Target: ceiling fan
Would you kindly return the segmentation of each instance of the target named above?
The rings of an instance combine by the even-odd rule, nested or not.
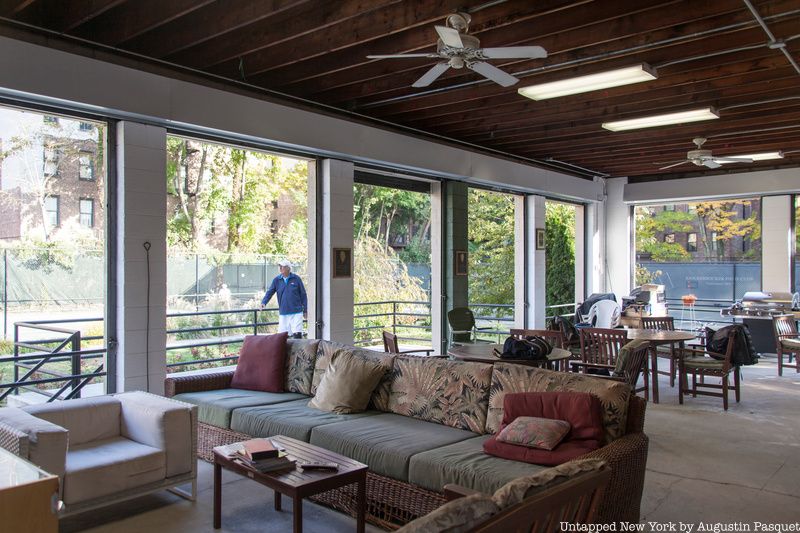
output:
[[[687,163],[692,163],[697,166],[700,166],[712,169],[720,168],[723,163],[752,163],[753,159],[749,158],[731,157],[717,157],[713,156],[711,150],[706,150],[702,149],[703,144],[708,140],[703,137],[693,138],[693,142],[697,147],[697,149],[688,151],[685,160],[677,161],[659,169],[663,170],[675,167]]]
[[[518,82],[517,78],[486,62],[490,59],[526,59],[547,58],[547,51],[539,46],[524,46],[489,48],[480,48],[480,42],[478,38],[467,33],[471,17],[468,13],[459,12],[447,16],[446,26],[435,25],[438,36],[436,53],[420,53],[377,55],[367,55],[368,59],[420,58],[443,59],[411,85],[418,88],[428,86],[450,68],[460,69],[465,67],[504,87],[508,87]]]

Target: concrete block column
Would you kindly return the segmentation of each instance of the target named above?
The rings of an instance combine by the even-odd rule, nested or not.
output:
[[[546,306],[546,267],[545,258],[546,250],[536,250],[536,229],[545,229],[545,204],[546,200],[543,196],[530,195],[525,198],[525,222],[526,228],[525,233],[527,254],[526,271],[526,288],[527,294],[526,327],[534,329],[541,329],[545,327]]]
[[[322,236],[322,258],[321,265],[322,287],[322,301],[317,301],[316,305],[322,305],[322,338],[352,345],[354,333],[354,278],[333,278],[333,248],[354,248],[353,230],[353,207],[354,163],[330,159],[326,159],[321,162],[322,177],[320,181],[322,190],[317,192],[322,197],[322,228],[317,228],[317,234]]]
[[[445,321],[445,294],[443,288],[443,272],[445,255],[443,251],[444,231],[444,203],[443,188],[441,182],[432,182],[430,195],[431,207],[431,225],[430,229],[431,241],[431,286],[430,291],[432,347],[437,355],[446,353],[446,343],[447,339]]]
[[[461,182],[449,182],[446,186],[445,201],[446,223],[446,249],[445,260],[446,266],[444,274],[446,299],[445,312],[458,307],[467,307],[469,302],[468,285],[469,275],[456,275],[455,262],[456,251],[468,251],[468,186]]]
[[[164,128],[123,121],[117,124],[117,207],[116,264],[117,324],[115,334],[118,344],[115,360],[115,391],[144,390],[163,395],[163,383],[166,373],[166,178],[166,132]],[[144,246],[145,241],[150,243],[149,264]]]
[[[791,195],[780,195],[762,197],[761,213],[762,221],[762,291],[770,291],[791,292],[792,216],[793,203]]]

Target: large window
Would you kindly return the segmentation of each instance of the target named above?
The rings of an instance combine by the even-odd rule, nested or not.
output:
[[[496,342],[507,334],[514,322],[515,284],[515,215],[515,195],[475,188],[470,188],[468,192],[468,255],[469,305],[478,319],[479,326],[491,329],[485,338]]]
[[[571,314],[574,309],[576,294],[576,282],[583,282],[576,279],[576,255],[583,252],[576,249],[576,233],[577,211],[583,207],[577,205],[553,201],[547,201],[545,205],[546,297],[546,313],[548,317],[558,315]]]
[[[355,305],[354,336],[356,344],[368,346],[382,345],[381,335],[383,330],[397,334],[404,349],[415,346],[431,347],[431,310],[430,301],[431,255],[430,224],[431,204],[428,183],[410,182],[402,188],[360,183],[354,184],[354,299]]]
[[[71,385],[83,381],[64,379],[46,383],[39,381],[72,375],[74,369],[70,352],[74,346],[80,351],[99,350],[89,354],[78,354],[79,372],[88,377],[103,367],[104,357],[106,281],[105,247],[105,158],[93,154],[106,154],[106,127],[104,123],[0,106],[0,278],[0,329],[0,384],[8,384],[29,374],[30,366],[1,361],[13,351],[15,324],[26,323],[18,327],[18,341],[35,341],[52,350],[65,342],[60,360],[48,360],[25,380],[26,388],[14,390],[11,397],[0,398],[0,405],[10,399],[36,403],[44,401],[64,386],[60,399],[76,394],[91,395],[104,393],[103,377],[90,378],[80,392]],[[90,182],[81,181],[85,153],[91,153],[94,179]],[[44,321],[60,330],[44,330],[38,321]],[[2,387],[0,396],[10,389]],[[22,347],[21,354],[30,351]]]
[[[654,282],[665,285],[666,295],[673,308],[680,309],[682,296],[692,294],[699,298],[698,308],[728,305],[749,290],[761,290],[761,203],[758,197],[719,201],[708,201],[663,205],[636,206],[635,210],[636,254],[635,285]],[[720,319],[717,311],[709,311],[707,316],[698,316],[699,321]]]
[[[279,273],[278,261],[288,260],[307,288],[312,281],[306,278],[307,243],[307,194],[308,162],[256,150],[176,136],[167,136],[167,281],[168,371],[177,371],[231,364],[244,334],[255,332],[276,332],[278,325],[277,297],[273,296],[263,311],[259,309],[265,290]]]

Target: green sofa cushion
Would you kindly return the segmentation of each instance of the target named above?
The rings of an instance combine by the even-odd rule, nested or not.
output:
[[[371,411],[349,414],[337,414],[308,407],[309,398],[270,405],[240,408],[234,411],[231,421],[232,430],[256,437],[265,437],[283,435],[308,442],[313,428],[321,425],[341,422],[381,414],[376,411]]]
[[[483,443],[492,436],[484,435],[420,453],[411,457],[409,469],[409,482],[434,491],[442,491],[445,484],[453,483],[485,493],[490,495],[510,480],[542,471],[549,467],[504,459],[486,454],[483,450]]]
[[[382,414],[374,416],[314,427],[311,434],[311,443],[367,464],[372,472],[403,481],[408,481],[408,468],[411,457],[422,452],[475,437],[476,433],[394,414]]]
[[[269,404],[273,404],[305,398],[303,394],[293,393],[274,393],[230,388],[205,391],[176,394],[174,399],[198,405],[198,421],[204,423],[222,428],[229,429],[233,410],[238,408]]]

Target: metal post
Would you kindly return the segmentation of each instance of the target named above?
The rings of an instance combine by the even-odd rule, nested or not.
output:
[[[19,370],[18,365],[19,349],[18,340],[19,332],[18,334],[19,326],[16,324],[14,324],[14,354],[13,372],[14,384],[18,384],[19,378]],[[14,394],[18,396],[19,392],[18,387],[14,387]]]
[[[81,375],[81,354],[76,352],[81,352],[81,335],[80,331],[76,331],[72,336],[71,347],[73,353],[71,357],[71,366],[72,368],[71,372],[73,376],[77,376]],[[81,392],[78,388],[81,380],[79,377],[74,377],[72,380],[72,388],[74,392],[77,389],[76,399],[81,396]]]
[[[3,259],[3,339],[7,339],[8,315],[8,250],[4,250]]]
[[[258,310],[254,310],[253,313],[253,333],[254,335],[258,335]]]
[[[199,254],[195,253],[195,303],[196,311],[199,311]]]
[[[397,305],[397,301],[393,300],[392,303],[393,310],[392,315],[392,331],[395,336],[396,334],[396,325]]]

